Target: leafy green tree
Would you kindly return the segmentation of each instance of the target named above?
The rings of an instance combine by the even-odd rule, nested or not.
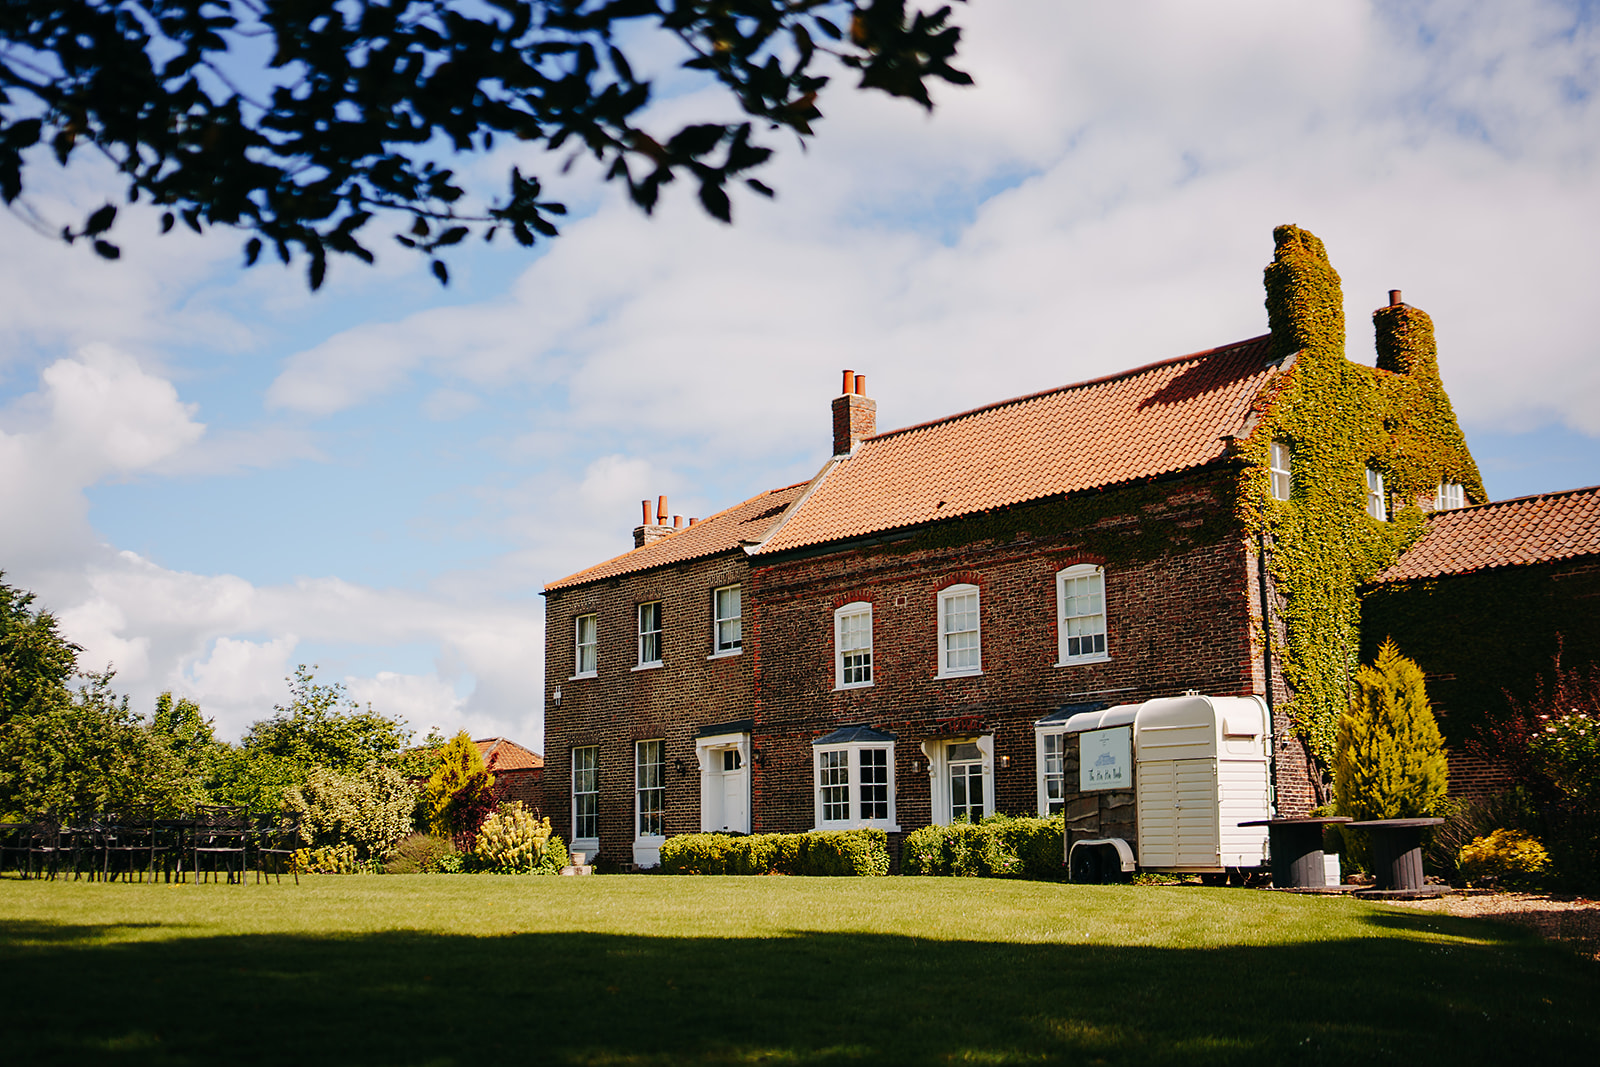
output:
[[[1426,693],[1424,676],[1414,661],[1403,656],[1392,641],[1384,642],[1373,665],[1360,667],[1356,675],[1357,692],[1350,708],[1340,717],[1335,740],[1335,794],[1339,813],[1358,819],[1410,818],[1433,815],[1440,810],[1448,787],[1448,767],[1442,738]]]
[[[18,715],[61,706],[70,700],[69,682],[77,668],[77,656],[81,648],[58,633],[56,618],[48,612],[33,609],[34,594],[15,588],[4,582],[4,572],[0,570],[0,724]]]
[[[494,776],[490,774],[476,745],[464,729],[454,736],[440,752],[437,763],[424,788],[424,794],[430,831],[439,836],[451,838],[463,852],[471,850],[470,840],[492,811],[498,799],[494,789]]]
[[[173,748],[168,737],[130,711],[126,697],[117,697],[111,689],[112,672],[92,673],[74,697],[30,714],[15,716],[0,727],[0,809],[17,816],[44,811],[118,811],[149,804],[165,815],[185,810],[207,798],[204,785],[187,760]]]
[[[306,769],[319,764],[344,773],[359,769],[370,761],[396,759],[411,737],[405,721],[388,718],[349,698],[342,684],[319,685],[313,676],[317,666],[300,664],[289,682],[292,699],[288,705],[275,706],[275,715],[251,725],[240,746],[250,753],[268,755],[300,765]]]
[[[949,24],[950,9],[908,13],[905,0],[303,0],[6,0],[0,17],[0,196],[8,205],[22,194],[30,147],[45,144],[63,166],[82,148],[92,148],[113,162],[130,202],[144,197],[165,210],[162,227],[226,225],[245,231],[248,264],[268,245],[287,264],[297,249],[308,257],[311,288],[321,285],[330,252],[374,260],[357,236],[377,213],[410,221],[397,241],[430,257],[441,283],[448,277],[439,253],[476,231],[490,239],[503,228],[524,246],[554,235],[565,206],[546,199],[539,180],[512,168],[503,199],[475,204],[460,178],[439,163],[441,152],[488,153],[499,138],[591,157],[647,212],[680,174],[695,184],[703,208],[721,221],[730,219],[729,185],[741,180],[759,194],[772,191],[748,174],[773,154],[752,138],[752,124],[810,138],[828,76],[816,70],[830,58],[860,75],[860,85],[931,106],[927,82],[969,83],[952,65],[961,31]],[[662,34],[688,53],[683,65],[720,83],[747,118],[734,121],[697,121],[652,133],[640,124],[653,92],[624,51],[660,52]],[[120,255],[107,237],[118,211],[109,202],[62,236],[87,239],[104,258]]]
[[[213,766],[213,776],[209,790],[213,801],[220,803],[241,805],[258,812],[273,812],[281,810],[284,799],[289,790],[304,781],[310,769],[301,763],[269,752],[253,751],[241,747],[223,746]]]

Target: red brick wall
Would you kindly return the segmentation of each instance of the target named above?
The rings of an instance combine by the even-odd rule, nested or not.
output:
[[[932,819],[928,776],[912,767],[924,757],[918,742],[939,732],[938,720],[972,716],[995,735],[995,756],[1009,756],[1009,767],[996,767],[995,790],[998,810],[1026,814],[1036,810],[1034,721],[1064,704],[1094,700],[1125,704],[1194,689],[1211,696],[1260,693],[1262,669],[1251,611],[1259,605],[1251,556],[1241,535],[1138,565],[1109,565],[1106,574],[1109,662],[1057,667],[1055,572],[1075,563],[1104,562],[1083,550],[1074,530],[1030,534],[1018,542],[903,552],[872,548],[774,562],[756,561],[748,588],[746,640],[755,645],[755,744],[768,758],[753,776],[753,818],[755,831],[801,831],[814,825],[811,741],[843,724],[862,722],[896,734],[897,819],[907,831]],[[983,675],[939,680],[937,672],[937,594],[957,581],[980,587]],[[832,619],[835,608],[856,600],[870,601],[874,612],[874,686],[834,692]],[[1130,509],[1121,522],[1191,524],[1232,507],[1227,474],[1204,474],[1172,482],[1164,506]],[[1295,771],[1296,749],[1279,754],[1283,770]]]
[[[546,743],[544,777],[544,808],[560,836],[571,845],[571,752],[574,747],[598,746],[600,861],[610,864],[631,863],[634,834],[634,741],[663,738],[666,766],[666,830],[669,835],[700,830],[700,782],[693,741],[701,726],[749,717],[751,681],[749,586],[745,582],[744,654],[708,659],[713,651],[712,590],[745,581],[747,569],[742,552],[550,593],[546,601]],[[637,604],[663,601],[663,666],[634,671],[637,661]],[[598,615],[597,678],[574,679],[574,617],[592,612]],[[554,708],[549,696],[558,683],[564,695],[561,708]]]
[[[526,768],[494,772],[496,789],[503,801],[521,801],[526,809],[537,815],[549,814],[545,802],[541,768]],[[557,832],[565,840],[569,835],[558,827]]]

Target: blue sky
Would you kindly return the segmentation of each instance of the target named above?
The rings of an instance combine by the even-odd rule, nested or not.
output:
[[[541,745],[542,584],[630,547],[640,499],[668,494],[675,514],[702,515],[813,473],[829,449],[829,405],[843,367],[866,372],[884,429],[1251,336],[1265,330],[1261,283],[1275,224],[1294,221],[1321,235],[1345,284],[1351,358],[1372,360],[1370,314],[1394,287],[1436,320],[1444,379],[1495,498],[1600,483],[1600,311],[1599,37],[1584,4],[1181,2],[1097,5],[978,0],[959,11],[976,88],[940,92],[937,113],[842,90],[822,102],[827,116],[810,151],[786,150],[765,176],[779,199],[739,198],[732,229],[705,218],[681,189],[649,220],[581,169],[553,181],[575,210],[562,238],[532,253],[510,246],[465,248],[444,291],[407,255],[336,267],[322,293],[306,293],[301,269],[241,268],[235,234],[155,236],[154,217],[125,210],[116,265],[41,237],[14,215],[0,215],[0,565],[55,610],[92,665],[109,662],[142,710],[165,688],[194,696],[230,738],[287,696],[283,678],[301,661],[419,729],[434,725]],[[28,210],[58,225],[105,198],[104,174],[44,166],[31,176]],[[663,125],[729,105],[677,76],[657,105]],[[465,168],[496,186],[511,163],[549,175],[549,161],[503,153]]]

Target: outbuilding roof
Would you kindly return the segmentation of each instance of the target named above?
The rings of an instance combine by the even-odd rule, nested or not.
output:
[[[868,438],[826,470],[802,504],[792,511],[756,551],[767,554],[885,532],[1087,489],[1100,488],[1203,466],[1225,457],[1231,439],[1245,428],[1255,399],[1281,366],[1269,357],[1269,335],[1012,400]]]
[[[542,756],[509,739],[495,737],[484,739],[476,739],[474,743],[491,773],[506,771],[543,768],[544,762]]]
[[[1502,567],[1547,563],[1600,553],[1600,485],[1501,501],[1430,515],[1428,531],[1372,584],[1383,584],[1466,573]]]
[[[547,592],[711,556],[739,548],[743,544],[760,540],[783,512],[801,493],[808,483],[797,484],[765,492],[692,525],[675,530],[662,538],[545,586]]]

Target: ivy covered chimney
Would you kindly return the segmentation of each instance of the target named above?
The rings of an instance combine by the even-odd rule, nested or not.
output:
[[[1438,381],[1439,375],[1433,323],[1427,313],[1401,302],[1401,290],[1391,290],[1389,305],[1373,312],[1377,355],[1376,364],[1380,369]]]

